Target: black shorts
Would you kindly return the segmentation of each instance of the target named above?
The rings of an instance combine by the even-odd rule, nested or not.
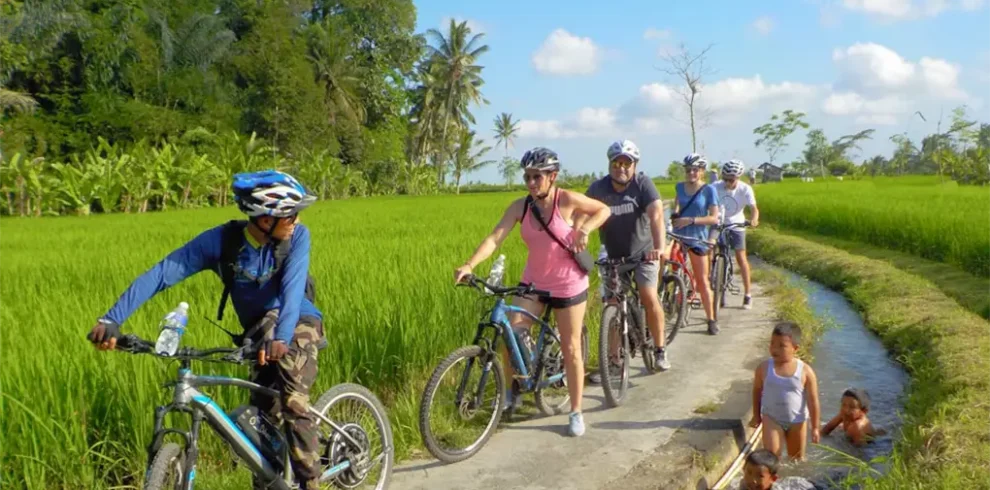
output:
[[[537,298],[539,302],[545,305],[549,305],[553,309],[563,309],[587,301],[588,295],[588,291],[587,289],[572,297],[562,298],[547,296],[538,296]],[[519,286],[525,286],[528,284],[520,282]]]

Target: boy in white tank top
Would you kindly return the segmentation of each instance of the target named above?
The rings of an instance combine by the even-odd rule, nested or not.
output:
[[[774,327],[770,345],[771,358],[761,363],[755,370],[753,393],[753,417],[749,425],[754,428],[763,423],[763,446],[779,457],[785,444],[789,458],[803,461],[807,440],[806,433],[810,424],[813,442],[818,443],[820,439],[820,409],[816,376],[811,366],[796,358],[795,354],[800,344],[801,328],[792,322],[781,322]]]

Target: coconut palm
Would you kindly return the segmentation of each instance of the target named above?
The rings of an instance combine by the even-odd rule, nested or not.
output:
[[[455,193],[459,194],[460,183],[462,176],[478,170],[495,162],[493,160],[481,160],[487,152],[491,151],[491,147],[485,145],[483,140],[475,140],[476,135],[475,131],[463,130],[460,134],[458,145],[454,153],[452,160],[452,168],[455,181]]]
[[[495,138],[498,143],[503,145],[505,149],[505,156],[508,156],[508,150],[519,131],[519,121],[513,121],[510,113],[503,112],[494,119],[495,129]]]
[[[444,121],[440,125],[439,155],[436,162],[438,169],[438,184],[443,185],[444,177],[447,137],[451,123],[465,127],[476,122],[469,109],[470,103],[488,103],[481,95],[480,88],[484,82],[480,75],[483,67],[475,64],[478,57],[489,50],[488,45],[479,45],[483,33],[473,34],[466,21],[458,23],[451,18],[446,36],[437,29],[429,29],[425,35],[435,44],[427,46],[431,74],[435,75],[434,82],[438,87],[440,107],[439,113]]]

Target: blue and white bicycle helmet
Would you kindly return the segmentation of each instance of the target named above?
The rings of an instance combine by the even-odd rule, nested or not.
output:
[[[705,169],[708,163],[704,156],[696,153],[692,153],[682,158],[683,166],[690,167],[695,167]]]
[[[631,162],[638,163],[640,159],[640,151],[633,141],[627,140],[620,140],[612,143],[607,150],[608,161],[610,162],[623,155],[631,159]]]
[[[731,159],[723,164],[721,170],[721,174],[724,176],[734,177],[738,178],[743,174],[744,170],[744,165],[742,161],[735,159]]]
[[[309,194],[304,186],[293,177],[283,172],[271,170],[254,172],[239,173],[234,176],[232,187],[234,195],[234,199],[240,210],[250,217],[271,216],[277,218],[289,217],[296,214],[316,201],[316,197]]]
[[[520,163],[521,169],[532,169],[547,172],[555,172],[560,170],[560,161],[556,152],[544,147],[536,147],[526,152],[521,159]]]

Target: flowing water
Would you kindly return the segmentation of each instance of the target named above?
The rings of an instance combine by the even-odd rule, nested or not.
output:
[[[904,391],[909,378],[901,366],[890,358],[886,349],[878,337],[866,328],[860,315],[842,295],[789,271],[771,266],[755,258],[750,258],[753,264],[778,270],[786,274],[794,284],[806,292],[814,315],[826,324],[827,329],[813,348],[813,367],[818,379],[822,426],[839,412],[842,393],[849,387],[867,389],[871,399],[869,417],[874,426],[884,428],[888,432],[863,447],[858,448],[848,442],[841,427],[821,439],[820,447],[809,443],[806,461],[799,463],[786,463],[781,467],[780,477],[799,476],[809,479],[819,488],[831,488],[835,481],[850,471],[850,464],[859,468],[851,471],[866,471],[878,476],[884,472],[883,462],[876,459],[890,454],[901,424],[900,413]],[[792,478],[781,479],[775,489],[804,488]]]

